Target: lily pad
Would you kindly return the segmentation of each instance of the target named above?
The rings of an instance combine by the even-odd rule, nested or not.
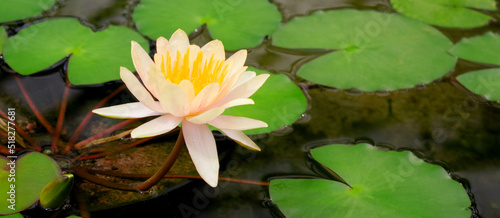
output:
[[[400,0],[391,0],[391,3],[395,10],[409,17],[434,25],[453,28],[470,28],[484,25],[493,18],[474,9],[485,10],[497,10],[495,0],[420,0],[416,1]]]
[[[394,90],[402,88],[410,88],[422,83],[428,83],[448,73],[456,63],[456,58],[448,54],[448,50],[452,47],[452,42],[435,28],[415,20],[395,14],[389,14],[372,11],[361,11],[347,9],[325,12],[318,12],[306,17],[298,17],[278,29],[273,36],[273,44],[281,47],[307,49],[335,49],[337,50],[319,57],[303,65],[296,74],[318,84],[344,89],[355,88],[365,91],[386,90]]]
[[[26,209],[37,201],[39,200],[40,191],[50,182],[60,175],[61,171],[57,163],[49,157],[40,153],[34,152],[25,155],[14,161],[14,163],[4,157],[0,157],[0,163],[2,167],[0,174],[0,197],[4,199],[0,205],[0,214],[11,214],[19,212]],[[14,203],[13,211],[9,206]],[[13,198],[14,202],[7,201],[7,199],[10,199]],[[14,166],[14,171],[11,171],[11,166]],[[14,185],[14,190],[11,189],[11,185]],[[15,178],[13,179],[9,180],[9,178]]]
[[[461,75],[457,77],[457,80],[465,87],[469,90],[476,94],[484,96],[487,100],[494,101],[500,101],[500,68],[496,68],[492,69],[488,69],[469,72]]]
[[[485,34],[478,37],[470,38],[464,38],[451,49],[450,53],[462,59],[472,61],[484,63],[500,65],[500,35],[489,32]]]
[[[4,28],[0,28],[0,54],[2,54],[4,46],[8,38],[8,36]]]
[[[287,217],[370,217],[375,214],[380,217],[471,217],[471,212],[468,208],[471,203],[466,192],[460,183],[451,179],[447,172],[439,166],[426,163],[419,159],[410,152],[381,151],[368,144],[359,144],[354,146],[338,145],[331,145],[311,150],[312,155],[316,160],[338,173],[352,188],[340,182],[321,179],[279,179],[271,181],[270,192],[272,200]]]
[[[283,126],[290,125],[296,121],[307,108],[307,101],[301,89],[292,82],[286,75],[280,74],[271,74],[265,71],[253,68],[249,68],[248,71],[254,71],[258,74],[266,73],[270,74],[270,76],[261,88],[254,94],[250,98],[254,100],[255,104],[251,105],[245,105],[229,108],[223,113],[224,115],[241,116],[247,117],[263,121],[267,123],[268,127],[264,128],[252,129],[243,132],[247,134],[257,134],[270,132]]]
[[[148,48],[148,42],[136,32],[127,28],[118,26],[111,26],[102,31],[94,32],[89,28],[82,25],[75,19],[65,18],[61,18],[46,21],[32,25],[20,31],[8,40],[4,49],[4,53],[5,59],[11,68],[23,75],[30,75],[45,69],[51,66],[62,59],[70,55],[67,71],[69,80],[72,84],[79,85],[96,84],[119,79],[119,67],[122,66],[133,69],[133,65],[130,53],[130,44],[131,40],[137,41],[143,47]]]
[[[179,28],[184,30],[188,33],[205,24],[206,24],[211,34],[212,38],[222,40],[226,49],[231,50],[256,46],[261,43],[265,35],[269,35],[279,26],[281,19],[281,15],[275,6],[266,0],[221,0],[211,1],[189,0],[182,1],[172,0],[144,0],[134,9],[133,18],[139,31],[153,39],[163,36],[169,36]]]
[[[73,188],[74,178],[73,174],[66,174],[58,177],[54,180],[47,184],[42,190],[40,194],[40,204],[44,207],[48,209],[56,209],[62,205],[66,200],[71,192],[72,188]]]
[[[2,0],[0,3],[0,22],[5,22],[19,20],[35,16],[50,8],[55,4],[55,0]]]

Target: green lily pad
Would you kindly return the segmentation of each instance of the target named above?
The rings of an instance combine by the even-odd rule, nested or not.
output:
[[[19,212],[26,209],[37,201],[39,200],[40,192],[46,185],[60,175],[61,171],[57,163],[51,158],[38,152],[31,152],[15,160],[15,165],[9,160],[4,157],[0,157],[0,164],[3,166],[0,172],[0,195],[1,199],[4,199],[0,205],[0,214],[11,214]],[[14,166],[14,171],[11,171],[11,166]],[[15,185],[12,192],[11,185]],[[11,202],[6,199],[15,199]],[[16,204],[11,207],[15,210],[9,208],[12,204]]]
[[[481,36],[472,38],[464,38],[451,49],[450,53],[462,59],[472,61],[484,63],[500,65],[500,35],[489,32]]]
[[[391,3],[395,10],[407,16],[433,25],[455,28],[470,28],[484,25],[493,18],[473,9],[492,10],[497,10],[495,0],[420,0],[416,1],[400,0],[390,0]]]
[[[243,131],[247,134],[257,134],[270,132],[284,126],[294,123],[307,108],[307,101],[301,89],[297,86],[286,76],[282,74],[271,74],[270,76],[261,88],[249,98],[254,99],[255,105],[245,105],[229,108],[223,113],[224,115],[241,116],[247,117],[263,121],[267,123],[268,127],[264,128],[254,129]],[[254,71],[258,74],[266,73],[270,74],[271,73],[253,68],[249,68],[248,71]]]
[[[53,19],[32,25],[22,30],[16,35],[12,37],[8,40],[4,49],[4,56],[6,61],[12,69],[23,75],[29,75],[38,72],[47,68],[69,55],[71,55],[68,65],[68,76],[69,80],[72,84],[79,85],[96,84],[119,79],[119,67],[123,66],[133,70],[133,65],[130,53],[131,39],[141,44],[143,48],[148,48],[148,42],[136,32],[127,28],[118,26],[111,26],[102,31],[94,32],[89,28],[82,25],[75,19],[65,18],[60,19]]]
[[[2,217],[6,218],[24,218],[24,216],[19,213],[14,214],[5,216]]]
[[[50,209],[56,209],[62,205],[66,200],[71,192],[73,186],[74,178],[73,174],[66,174],[58,177],[46,185],[42,190],[40,194],[40,202],[43,207]]]
[[[4,28],[0,28],[0,54],[4,53],[3,52],[3,49],[8,38],[8,36]]]
[[[430,26],[403,16],[372,11],[360,11],[347,9],[327,12],[318,12],[306,17],[298,17],[278,29],[273,36],[273,44],[279,47],[309,49],[335,49],[337,50],[319,57],[303,65],[296,74],[320,85],[332,86],[341,89],[356,88],[364,91],[387,90],[394,90],[402,88],[410,88],[422,83],[428,83],[448,73],[456,63],[456,58],[449,55],[448,51],[452,46],[452,42],[437,30]]]
[[[457,77],[457,80],[470,91],[476,94],[484,96],[487,99],[491,101],[500,101],[500,68],[495,68],[493,69],[488,69],[469,72],[461,75]]]
[[[266,0],[245,0],[229,1],[221,0],[211,1],[189,0],[182,1],[170,0],[144,0],[134,9],[133,18],[139,31],[153,39],[163,36],[169,36],[179,28],[184,30],[188,33],[205,24],[208,26],[212,38],[222,40],[226,49],[231,50],[242,48],[254,47],[261,43],[265,35],[269,35],[279,26],[281,19],[281,15],[275,6]]]
[[[317,148],[311,151],[312,155],[316,160],[338,173],[352,188],[340,182],[321,179],[282,179],[272,180],[270,186],[270,192],[272,200],[287,217],[371,217],[375,214],[379,217],[471,217],[471,212],[468,208],[471,203],[465,190],[460,183],[451,179],[447,172],[439,166],[426,163],[419,159],[410,152],[381,151],[368,144],[359,144],[354,146],[338,145],[333,145]]]
[[[19,20],[31,17],[38,15],[45,10],[50,9],[54,4],[56,0],[2,0],[0,3],[0,22],[5,22]]]

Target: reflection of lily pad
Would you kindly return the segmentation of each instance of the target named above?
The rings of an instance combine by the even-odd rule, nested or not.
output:
[[[33,74],[49,67],[66,56],[71,55],[68,65],[68,76],[70,82],[77,85],[88,84],[95,84],[109,81],[119,79],[119,67],[122,66],[133,69],[132,60],[130,54],[130,44],[131,40],[139,42],[142,46],[147,48],[147,41],[141,37],[138,33],[124,27],[112,26],[102,31],[94,32],[89,28],[82,26],[76,19],[63,18],[50,20],[32,25],[22,30],[16,35],[12,37],[8,40],[4,49],[4,54],[6,62],[16,71],[24,75]]]
[[[256,46],[262,41],[265,35],[270,34],[277,28],[281,20],[281,16],[275,6],[271,4],[266,0],[211,1],[189,0],[182,1],[174,0],[143,0],[135,9],[133,17],[139,31],[144,34],[154,39],[160,36],[169,36],[179,28],[183,29],[188,33],[194,30],[204,24],[206,24],[213,38],[221,40],[224,44],[225,48],[231,50]]]
[[[3,157],[0,158],[0,164],[2,168],[0,172],[0,196],[3,200],[0,209],[0,214],[9,214],[21,211],[27,208],[38,201],[40,192],[44,187],[47,184],[56,178],[61,172],[61,171],[57,163],[49,157],[40,153],[34,152],[25,155],[15,161],[14,176],[9,177],[11,168],[7,163],[11,163],[10,160]],[[5,201],[10,198],[10,184],[16,185],[14,190],[15,194],[15,210],[8,209],[10,202]],[[16,181],[9,181],[8,178],[14,177]]]
[[[279,47],[313,49],[339,49],[308,62],[298,70],[298,75],[313,82],[342,89],[355,88],[365,91],[386,90],[395,90],[401,88],[409,88],[422,83],[428,83],[446,74],[456,64],[456,59],[446,52],[452,47],[452,42],[437,30],[432,27],[415,20],[394,14],[388,14],[372,11],[338,10],[327,12],[319,12],[306,17],[297,17],[277,30],[273,36],[273,44]]]
[[[284,126],[289,125],[296,121],[306,109],[307,105],[307,101],[301,89],[294,84],[287,76],[280,74],[282,75],[271,74],[270,76],[261,88],[253,95],[249,98],[254,99],[255,105],[245,105],[229,108],[224,113],[225,115],[242,116],[264,121],[268,124],[267,128],[252,129],[244,131],[247,134],[256,134],[270,132]],[[249,68],[250,71],[254,71],[258,74],[265,73],[269,73],[264,71],[253,68]]]
[[[0,28],[0,54],[2,54],[4,46],[8,38],[7,34],[4,28]]]
[[[338,145],[331,145],[315,149],[311,151],[314,158],[337,173],[351,185],[352,189],[342,183],[323,179],[279,179],[271,181],[270,192],[272,200],[287,217],[371,217],[375,214],[380,217],[470,217],[471,212],[468,208],[470,204],[469,197],[461,184],[451,179],[447,172],[439,166],[426,163],[422,161],[409,152],[381,151],[368,144],[359,144],[354,146]]]
[[[464,38],[451,49],[450,52],[460,58],[471,61],[500,65],[500,35],[489,32],[481,36],[472,38]]]
[[[496,68],[494,69],[488,69],[469,72],[461,75],[457,77],[458,81],[469,90],[475,93],[483,96],[487,99],[491,101],[500,101],[500,68]]]
[[[55,0],[2,0],[0,3],[0,22],[5,22],[19,20],[35,16],[46,10],[50,8],[55,4]]]
[[[403,0],[391,0],[392,6],[399,12],[409,17],[431,24],[439,26],[455,28],[470,28],[485,25],[492,17],[477,11],[473,9],[492,10],[496,10],[495,0],[417,0],[413,1]]]

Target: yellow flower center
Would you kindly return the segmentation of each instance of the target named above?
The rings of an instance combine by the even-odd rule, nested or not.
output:
[[[213,55],[203,63],[203,51],[200,50],[196,56],[195,60],[189,60],[190,54],[190,50],[189,47],[183,57],[178,49],[177,51],[176,58],[173,62],[172,57],[167,49],[166,58],[162,53],[156,61],[161,61],[160,69],[166,79],[175,84],[179,84],[181,81],[186,80],[190,81],[193,85],[196,96],[206,85],[216,82],[220,85],[228,72],[227,65],[224,65],[224,60],[214,60],[214,55]]]

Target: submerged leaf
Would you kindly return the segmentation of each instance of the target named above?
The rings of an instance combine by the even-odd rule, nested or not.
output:
[[[439,26],[455,28],[470,28],[485,25],[492,17],[473,9],[492,10],[497,10],[495,0],[419,0],[415,1],[401,0],[391,0],[391,3],[395,10],[409,17],[431,24]]]
[[[40,194],[40,202],[42,206],[48,209],[55,209],[61,206],[66,200],[71,192],[73,186],[74,178],[73,174],[65,174],[58,177],[46,185],[43,189]]]
[[[307,108],[307,101],[301,89],[296,85],[286,76],[282,74],[281,75],[271,74],[265,71],[253,68],[249,68],[248,71],[254,71],[258,74],[266,73],[270,74],[270,76],[261,88],[254,94],[250,98],[254,100],[255,104],[238,106],[226,109],[223,115],[241,116],[260,120],[267,123],[269,127],[247,130],[243,133],[250,134],[257,134],[270,132],[284,126],[293,124]]]
[[[4,199],[0,205],[0,214],[10,214],[19,212],[25,210],[39,199],[41,190],[50,182],[60,175],[61,171],[57,163],[51,158],[43,154],[36,152],[31,152],[13,161],[0,156],[0,165],[4,167],[0,170],[0,197]],[[14,210],[7,207],[12,203],[15,203]],[[13,198],[13,202],[6,200]],[[9,180],[9,178],[14,178],[14,180]],[[10,187],[14,184],[14,188]]]
[[[453,180],[444,169],[436,165],[426,163],[419,159],[410,152],[381,151],[368,144],[359,144],[354,146],[338,145],[331,145],[318,148],[311,151],[313,157],[319,162],[330,168],[343,178],[352,188],[340,182],[321,179],[277,179],[271,181],[270,192],[272,200],[287,217],[371,217],[374,213],[381,217],[470,217],[471,212],[468,208],[471,204],[468,196],[461,184]]]
[[[436,29],[430,26],[403,16],[372,11],[359,11],[346,9],[326,12],[318,12],[306,17],[298,17],[278,29],[273,36],[273,44],[279,47],[309,49],[335,49],[336,51],[326,54],[311,61],[300,68],[297,74],[302,77],[313,82],[342,89],[355,88],[365,91],[386,90],[394,90],[402,88],[410,88],[422,83],[428,83],[448,73],[456,63],[456,59],[447,53],[453,43]]]
[[[2,0],[0,3],[0,22],[5,22],[19,20],[27,18],[38,15],[45,10],[51,8],[54,4],[56,0]]]
[[[46,21],[32,25],[20,31],[8,40],[4,50],[5,59],[9,66],[19,73],[25,75],[29,75],[45,69],[51,66],[65,57],[70,56],[68,67],[68,77],[70,82],[76,85],[96,84],[119,79],[119,66],[133,68],[132,60],[130,56],[130,44],[131,40],[136,41],[147,49],[147,41],[140,36],[137,32],[124,27],[112,26],[102,31],[94,32],[89,28],[81,25],[76,19],[64,18],[60,18]]]
[[[278,26],[281,20],[281,16],[276,7],[266,0],[254,0],[210,1],[188,0],[181,1],[175,0],[143,0],[134,10],[133,18],[139,31],[153,39],[163,36],[168,36],[175,32],[179,28],[185,30],[188,34],[204,24],[206,24],[213,39],[220,39],[224,44],[225,48],[229,50],[235,50],[241,48],[253,47],[261,43],[265,35],[271,34]]]

